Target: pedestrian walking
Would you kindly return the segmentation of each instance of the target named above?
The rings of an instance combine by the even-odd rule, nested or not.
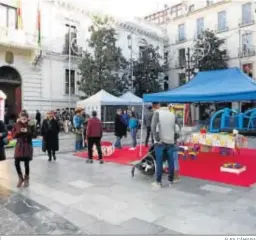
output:
[[[146,127],[146,133],[145,146],[148,147],[148,144],[150,136],[151,136],[151,141],[153,145],[154,143],[153,134],[151,132],[151,126],[153,114],[153,110],[152,106],[149,106],[148,108],[148,112],[145,114],[144,119],[144,124]]]
[[[122,119],[125,125],[126,125],[125,136],[126,138],[127,136],[127,129],[129,125],[129,122],[130,116],[127,110],[123,110],[122,117]]]
[[[82,108],[79,108],[75,109],[75,116],[73,117],[73,121],[74,129],[76,137],[75,144],[75,150],[77,151],[81,151],[83,148],[83,125],[84,119],[82,117],[82,113],[83,109]]]
[[[179,128],[177,124],[176,118],[174,113],[169,111],[167,104],[163,103],[160,109],[156,110],[153,115],[151,127],[155,142],[156,142],[155,146],[156,164],[156,181],[152,185],[157,188],[161,187],[162,183],[162,178],[164,155],[167,155],[168,167],[168,177],[169,185],[171,186],[174,180],[174,152],[177,151],[175,144],[175,134],[179,133]]]
[[[6,160],[5,147],[5,145],[8,143],[5,141],[8,134],[8,132],[4,123],[4,121],[0,120],[0,161],[2,161]]]
[[[97,117],[97,112],[95,111],[92,112],[92,116],[87,122],[87,126],[86,137],[88,148],[88,160],[85,162],[89,163],[93,163],[93,147],[95,144],[98,154],[98,158],[100,162],[100,164],[103,164],[101,144],[101,139],[103,135],[103,128],[101,120],[98,118]]]
[[[32,139],[35,135],[35,126],[32,126],[30,122],[29,121],[29,117],[26,111],[24,109],[20,114],[19,118],[13,128],[12,133],[13,138],[17,139],[15,150],[14,158],[15,160],[15,166],[19,179],[17,185],[18,189],[19,188],[23,185],[24,187],[28,187],[29,185],[30,167],[30,161],[32,160],[33,156],[33,150]],[[24,162],[25,170],[25,175],[23,175],[21,168],[21,162]]]
[[[46,152],[47,150],[48,156],[48,161],[52,161],[52,157],[55,161],[56,159],[56,151],[60,150],[59,149],[59,136],[60,128],[59,124],[55,118],[53,112],[48,112],[47,115],[46,120],[45,118],[42,124],[41,133],[41,134],[43,138],[42,148],[43,152]]]
[[[128,150],[135,150],[137,145],[137,135],[138,125],[139,125],[134,112],[131,112],[131,115],[129,121],[129,128],[131,136],[132,142],[132,147]]]
[[[121,149],[122,145],[121,147],[121,139],[126,135],[126,131],[127,127],[124,122],[122,116],[122,110],[120,109],[118,109],[116,113],[114,125],[115,129],[115,133],[116,139],[114,146],[119,149]]]
[[[41,127],[41,114],[39,110],[38,111],[37,109],[35,118],[36,120],[36,127],[42,128]]]
[[[63,113],[63,125],[64,133],[67,134],[69,133],[69,119],[70,121],[68,113],[66,111],[64,115]]]

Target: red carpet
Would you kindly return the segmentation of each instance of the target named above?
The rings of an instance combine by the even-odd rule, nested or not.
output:
[[[114,153],[110,156],[105,156],[104,159],[105,162],[112,162],[120,164],[129,165],[133,162],[138,160],[139,159],[143,158],[141,157],[140,156],[140,149],[138,146],[137,149],[133,151],[129,150],[130,146],[123,146],[123,148],[121,149],[115,149]],[[80,152],[73,155],[84,158],[87,158],[88,155],[87,152]],[[148,150],[143,146],[142,151],[142,156],[144,156],[147,154]]]
[[[221,156],[218,152],[212,153],[201,153],[198,155],[196,160],[179,160],[180,166],[180,173],[181,175],[199,179],[208,180],[237,186],[248,187],[256,183],[256,150],[248,149],[241,149],[240,155],[232,156]],[[247,167],[246,171],[238,175],[229,173],[220,172],[220,166],[228,162],[237,162]]]
[[[218,152],[206,153],[200,153],[195,160],[188,159],[188,160],[179,159],[180,167],[180,174],[184,176],[227,184],[244,187],[249,187],[256,183],[256,150],[250,149],[241,149],[240,155],[232,156],[221,156]],[[141,158],[139,155],[139,147],[134,151],[130,151],[128,147],[123,147],[123,150],[116,149],[112,155],[108,157],[104,157],[104,161],[108,162],[112,162],[120,164],[129,165],[133,162]],[[220,172],[220,166],[228,162],[237,162],[247,167],[246,171],[238,175],[230,173],[226,173]],[[87,152],[81,152],[74,155],[85,158],[87,157]],[[142,151],[143,156],[147,154],[148,150],[143,146]]]

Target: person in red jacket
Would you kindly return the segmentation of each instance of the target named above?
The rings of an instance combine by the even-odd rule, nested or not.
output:
[[[97,112],[95,111],[92,112],[92,117],[88,120],[87,125],[86,137],[88,149],[88,160],[85,162],[89,163],[93,163],[93,147],[95,143],[97,150],[100,163],[101,164],[103,164],[102,154],[101,145],[101,140],[103,133],[103,129],[101,120],[98,118],[97,117]]]

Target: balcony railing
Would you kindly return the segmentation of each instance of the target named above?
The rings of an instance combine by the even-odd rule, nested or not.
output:
[[[252,16],[251,18],[245,19],[240,20],[239,23],[239,27],[243,27],[255,24],[255,21]]]
[[[9,29],[4,27],[0,27],[0,45],[4,45],[22,49],[29,49],[33,50],[33,49],[37,48],[37,38],[35,35],[24,32],[26,31],[14,29]]]
[[[255,56],[256,54],[256,46],[245,46],[247,47],[240,48],[239,51],[239,57],[248,57]]]
[[[177,45],[178,43],[182,43],[187,41],[187,39],[184,35],[183,37],[178,37],[176,40]]]
[[[214,29],[216,29],[215,32],[216,33],[220,33],[225,32],[229,30],[229,29],[225,24],[225,27],[218,26]]]

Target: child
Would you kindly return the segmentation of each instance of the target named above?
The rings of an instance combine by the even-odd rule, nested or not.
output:
[[[131,115],[129,121],[129,126],[130,132],[132,139],[132,148],[129,149],[131,150],[135,150],[136,148],[137,142],[137,138],[136,140],[138,125],[138,121],[135,116],[135,113],[133,112],[131,112]]]

